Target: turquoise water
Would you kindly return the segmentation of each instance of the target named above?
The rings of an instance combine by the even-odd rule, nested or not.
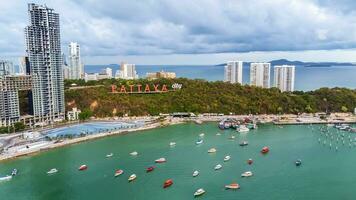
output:
[[[286,126],[282,128],[272,125],[262,125],[257,129],[245,134],[237,134],[234,130],[221,131],[217,129],[216,122],[201,125],[189,124],[177,125],[119,136],[110,137],[74,145],[11,161],[0,163],[0,175],[8,173],[14,168],[19,169],[19,174],[10,181],[0,183],[0,199],[15,200],[34,199],[38,200],[81,199],[91,200],[98,199],[135,199],[139,200],[168,199],[193,199],[193,193],[199,188],[203,188],[207,191],[200,199],[251,199],[260,200],[271,199],[275,200],[310,199],[354,199],[356,192],[355,147],[349,147],[348,142],[344,145],[335,141],[336,136],[341,139],[342,132],[338,133],[332,127],[329,131],[333,133],[332,148],[328,147],[332,137],[319,134],[318,126]],[[235,191],[224,190],[224,185],[237,181],[242,188]],[[163,190],[162,185],[167,178],[173,178],[174,184],[169,188]],[[197,146],[195,142],[201,132],[205,133],[204,144]],[[249,170],[253,172],[255,176],[248,178],[241,178],[239,174]],[[113,177],[114,171],[119,168],[125,170],[124,174],[117,178]],[[270,146],[270,152],[266,155],[261,155],[260,150],[263,146]],[[165,157],[168,163],[160,164],[154,164],[154,160],[161,157]],[[58,173],[50,176],[45,173],[54,166],[58,169]],[[127,178],[133,173],[137,174],[138,178],[134,182],[128,183]],[[82,164],[88,164],[88,170],[80,172],[76,169]],[[219,171],[213,171],[214,166],[220,162],[224,167]],[[238,145],[243,140],[249,140],[249,145],[243,148]],[[145,172],[146,167],[156,165],[156,169],[150,173]],[[303,163],[299,168],[294,165],[295,159],[302,159]],[[347,132],[343,138],[347,141],[355,137]],[[231,160],[227,163],[222,162],[225,155],[231,155]],[[218,150],[215,154],[208,154],[207,150],[214,147]],[[200,175],[195,178],[191,177],[194,170],[200,170]],[[250,166],[246,164],[247,158],[252,158],[255,162]],[[138,151],[139,155],[135,158],[128,154],[133,151]],[[236,134],[236,140],[229,140],[230,134]],[[105,158],[106,154],[114,152],[113,158]],[[168,147],[171,141],[178,143],[175,147]],[[333,148],[338,144],[338,152]],[[322,145],[325,139],[327,145]],[[221,132],[220,137],[215,134]]]

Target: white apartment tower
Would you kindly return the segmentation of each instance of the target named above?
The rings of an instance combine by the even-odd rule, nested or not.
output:
[[[225,67],[225,74],[224,78],[225,82],[235,83],[239,83],[242,84],[242,76],[243,62],[241,61],[229,61]]]
[[[62,65],[62,59],[60,37],[60,33],[59,14],[50,8],[32,3],[31,2],[28,6],[29,25],[25,28],[26,50],[29,60],[30,73],[32,77],[32,91],[33,113],[35,120],[39,122],[50,123],[63,119],[65,114],[64,89]]]
[[[68,53],[69,65],[69,79],[82,79],[84,76],[84,69],[83,65],[81,61],[80,48],[79,44],[75,42],[71,42],[68,47],[69,51]]]
[[[250,66],[250,85],[266,88],[269,88],[270,86],[270,63],[251,63]]]
[[[116,78],[129,79],[138,79],[138,77],[137,73],[135,69],[135,64],[130,64],[122,62],[120,66],[120,70],[118,72],[117,71],[115,76]]]
[[[276,65],[275,67],[274,65],[274,81],[275,87],[279,88],[282,92],[290,92],[294,91],[295,73],[295,66],[291,65],[279,65],[281,66]]]

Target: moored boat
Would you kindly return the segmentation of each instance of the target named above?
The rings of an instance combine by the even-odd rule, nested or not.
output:
[[[222,168],[222,165],[221,164],[217,164],[214,168],[214,170],[218,170]]]
[[[158,163],[162,163],[166,162],[166,159],[164,158],[158,158],[160,159],[156,159],[155,162]]]
[[[247,146],[248,144],[248,142],[246,141],[241,142],[239,145],[242,146]]]
[[[151,166],[147,168],[146,170],[147,174],[148,172],[152,172],[154,170],[154,166]]]
[[[130,182],[136,179],[137,178],[136,174],[134,174],[130,175],[130,177],[128,179],[129,183]]]
[[[269,148],[266,146],[262,148],[261,153],[265,154],[269,152]]]
[[[226,190],[227,189],[239,189],[240,187],[240,185],[236,183],[231,183],[233,184],[225,185]]]
[[[248,159],[247,162],[250,166],[253,162],[253,160],[252,159]]]
[[[169,144],[171,147],[176,145],[176,142],[170,142]]]
[[[82,165],[77,169],[80,171],[86,170],[88,168],[87,165]]]
[[[204,194],[205,192],[206,191],[202,188],[198,189],[194,194],[195,198],[196,196],[200,196]]]
[[[198,172],[197,170],[193,172],[193,177],[195,177],[199,175],[199,170]]]
[[[135,156],[139,155],[138,154],[138,152],[134,151],[135,152],[131,152],[130,155]]]
[[[163,189],[164,188],[170,187],[173,183],[173,180],[171,179],[169,179],[165,181],[163,185]]]
[[[214,148],[212,148],[208,150],[208,153],[215,153],[217,150]]]
[[[296,162],[295,160],[295,165],[298,166],[299,166],[303,163],[302,162],[299,158]]]
[[[55,168],[53,168],[46,173],[48,174],[53,174],[58,172],[59,171]]]
[[[249,127],[248,129],[245,125],[240,125],[236,130],[241,133],[246,132],[248,132],[249,131]]]
[[[249,177],[253,176],[253,173],[251,171],[247,171],[243,173],[242,172],[241,177]]]
[[[232,157],[228,155],[224,157],[224,162],[226,162],[230,160],[231,158]]]
[[[124,173],[124,171],[120,169],[119,169],[115,171],[114,176],[115,177],[119,176]]]
[[[205,135],[206,134],[202,133],[198,135],[201,137],[204,137]]]
[[[202,144],[203,142],[203,140],[199,139],[200,140],[196,141],[196,145]]]
[[[113,156],[113,153],[109,153],[111,154],[107,154],[106,157],[107,158],[109,158]]]

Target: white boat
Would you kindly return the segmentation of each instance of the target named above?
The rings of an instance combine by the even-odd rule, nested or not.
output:
[[[219,164],[215,166],[214,169],[217,170],[221,169],[223,167],[221,166],[223,165]]]
[[[226,162],[230,160],[231,158],[232,157],[228,155],[224,157],[224,162]]]
[[[162,163],[166,162],[166,159],[162,157],[163,158],[156,159],[155,162],[158,163]]]
[[[196,145],[202,144],[203,142],[203,140],[199,139],[201,140],[196,141]]]
[[[244,125],[240,125],[238,129],[237,127],[237,131],[241,133],[243,132],[247,132],[250,130]]]
[[[202,188],[198,189],[194,194],[194,196],[199,196],[204,194],[205,192],[206,191]]]
[[[242,172],[241,177],[248,177],[253,176],[253,173],[250,171],[248,171],[243,173]]]
[[[12,176],[8,175],[7,176],[1,177],[0,176],[0,181],[8,181],[12,179]]]
[[[217,150],[214,148],[212,148],[208,150],[208,153],[215,153]]]
[[[202,133],[198,135],[201,137],[204,137],[205,135],[206,134]]]
[[[130,177],[128,179],[129,183],[130,182],[136,179],[137,178],[136,174],[134,174],[130,175]]]
[[[235,138],[234,134],[233,136],[232,134],[229,138],[229,139],[234,140]]]
[[[55,168],[53,168],[46,173],[48,174],[53,174],[58,172],[59,171]]]
[[[113,153],[109,153],[111,154],[107,154],[106,157],[107,158],[109,158],[113,156]]]
[[[218,136],[219,136],[222,134],[220,133],[215,134]]]
[[[239,184],[235,183],[231,183],[233,184],[225,185],[226,190],[227,189],[239,189],[240,188]]]
[[[176,145],[176,142],[170,142],[169,144],[171,147]]]
[[[134,151],[135,152],[131,152],[130,155],[135,156],[139,155],[138,154],[138,152]]]
[[[195,177],[199,175],[199,170],[198,172],[197,170],[193,172],[193,177]]]

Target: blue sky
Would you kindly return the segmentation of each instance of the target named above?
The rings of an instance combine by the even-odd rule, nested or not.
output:
[[[55,9],[60,14],[61,24],[62,52],[67,53],[67,44],[73,40],[81,44],[83,59],[86,64],[101,64],[118,63],[123,60],[139,64],[215,64],[234,59],[250,61],[267,61],[280,58],[308,61],[345,61],[356,62],[356,3],[351,0],[239,0],[107,0],[36,0],[32,1],[22,0],[0,0],[0,59],[10,59],[14,60],[25,53],[23,28],[27,25],[27,2],[39,3]]]

